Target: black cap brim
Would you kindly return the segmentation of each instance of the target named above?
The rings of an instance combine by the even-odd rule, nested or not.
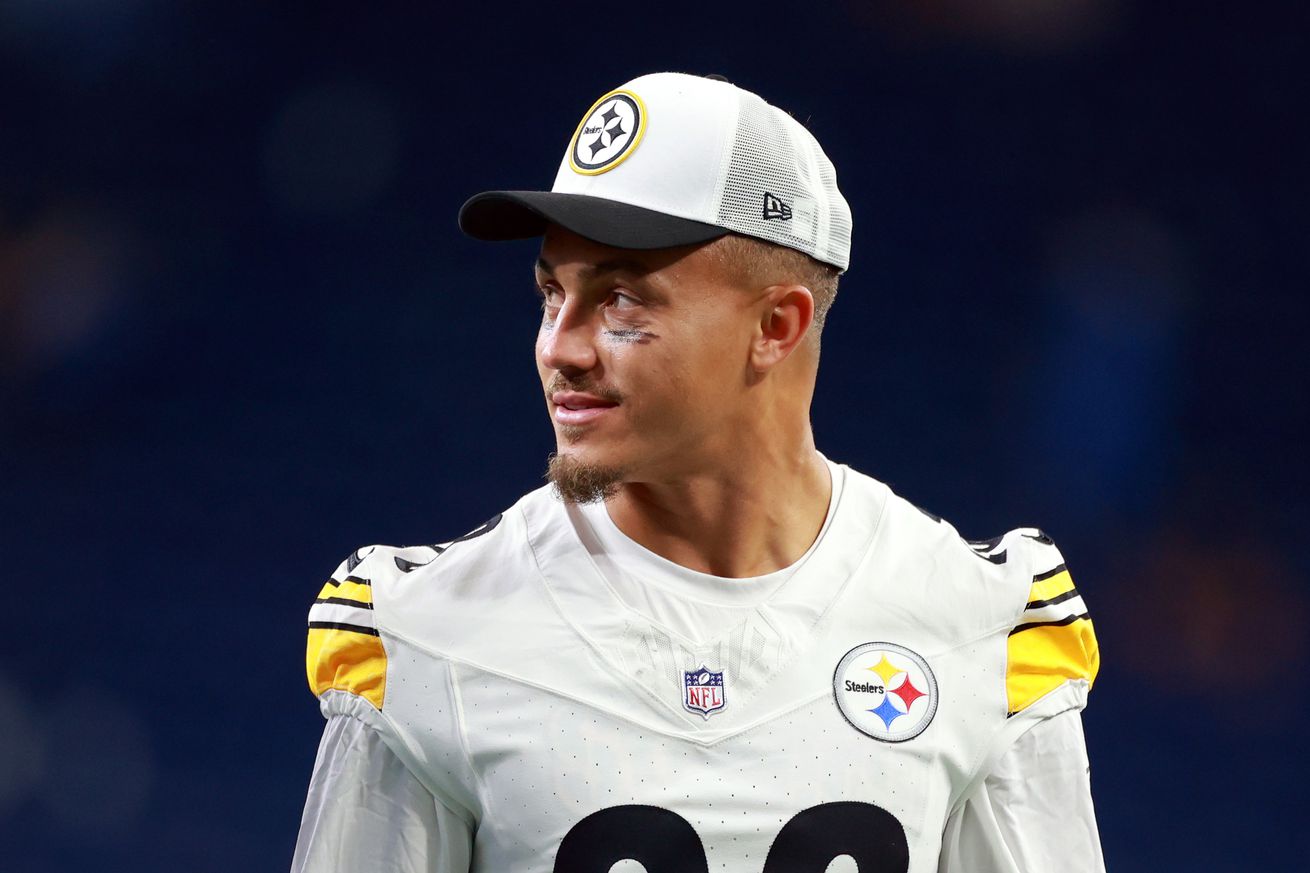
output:
[[[655,249],[704,242],[728,234],[728,230],[719,226],[677,217],[621,202],[586,195],[532,191],[492,191],[475,195],[464,204],[459,213],[459,226],[466,234],[477,239],[495,241],[530,238],[544,234],[549,224],[556,224],[590,240],[618,248]]]

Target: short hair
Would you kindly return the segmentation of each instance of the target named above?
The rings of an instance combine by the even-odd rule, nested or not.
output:
[[[735,233],[730,233],[720,239],[716,250],[723,265],[761,286],[794,282],[808,287],[814,299],[814,315],[811,330],[815,351],[819,349],[821,335],[827,316],[836,297],[841,270],[797,250],[771,242]]]

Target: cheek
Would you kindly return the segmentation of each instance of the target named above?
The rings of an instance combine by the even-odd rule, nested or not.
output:
[[[740,356],[735,353],[731,337],[720,333],[705,331],[693,336],[687,344],[688,351],[683,361],[683,368],[697,384],[695,390],[700,394],[723,399],[733,394],[734,388],[740,384]]]
[[[672,386],[676,376],[673,370],[677,364],[667,356],[663,338],[646,343],[602,337],[598,345],[600,371],[598,375],[601,382],[621,392],[624,396],[629,415],[642,419],[643,427],[658,426],[660,417],[666,414],[674,393]]]
[[[619,351],[613,357],[619,382],[652,418],[651,425],[659,426],[662,419],[671,424],[675,420],[685,422],[690,418],[713,418],[727,394],[726,356],[712,348],[707,348],[698,337],[672,343],[667,335],[649,345]]]

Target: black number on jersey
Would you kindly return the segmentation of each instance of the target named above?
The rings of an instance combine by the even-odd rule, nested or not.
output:
[[[608,873],[617,861],[629,859],[641,863],[648,873],[708,873],[708,862],[700,836],[686,820],[670,810],[647,805],[624,805],[603,809],[582,819],[564,836],[556,856],[553,873]],[[836,856],[851,855],[861,873],[907,873],[910,855],[903,825],[888,812],[870,803],[844,801],[818,805],[801,811],[784,825],[768,851],[762,873],[823,873]]]
[[[617,861],[628,859],[640,862],[648,873],[708,873],[708,865],[702,842],[693,827],[681,816],[664,808],[642,805],[624,805],[603,809],[582,819],[564,837],[556,854],[554,873],[608,873]]]
[[[802,811],[785,824],[771,846],[766,859],[763,873],[823,873],[834,858],[844,854],[853,857],[860,873],[905,873],[909,867],[909,850],[903,826],[888,812],[872,804],[852,801],[844,801],[818,805]]]

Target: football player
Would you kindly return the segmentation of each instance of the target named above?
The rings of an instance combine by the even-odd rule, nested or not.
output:
[[[601,97],[581,117],[550,192],[498,191],[472,197],[459,214],[463,231],[484,240],[542,237],[535,273],[543,304],[535,358],[557,441],[546,484],[456,540],[414,547],[367,546],[350,554],[323,587],[309,614],[308,679],[327,719],[292,866],[298,871],[438,871],[442,873],[709,873],[908,873],[1079,873],[1103,870],[1079,714],[1098,667],[1098,649],[1086,608],[1054,543],[1038,529],[1021,528],[987,541],[964,541],[950,524],[816,450],[809,420],[823,322],[849,258],[851,219],[831,162],[804,126],[754,94],[717,79],[665,73],[642,76]]]

